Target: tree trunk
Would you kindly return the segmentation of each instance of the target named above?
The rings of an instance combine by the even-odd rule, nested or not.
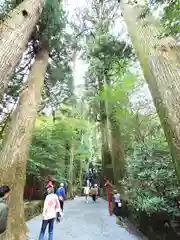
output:
[[[113,172],[112,161],[111,151],[110,150],[108,140],[108,131],[106,115],[105,113],[104,115],[105,107],[104,101],[101,101],[100,104],[100,115],[101,120],[100,127],[101,131],[102,145],[101,149],[102,165],[102,170],[103,168],[102,174],[111,181],[114,182]]]
[[[0,101],[1,101],[5,90],[7,87],[9,79],[15,69],[15,68],[20,61],[27,45],[29,39],[40,16],[46,0],[25,0],[20,4],[11,12],[6,20],[0,24]]]
[[[70,181],[69,188],[69,192],[71,199],[74,195],[73,190],[73,185],[74,169],[74,145],[72,144],[70,151],[70,156],[69,171],[69,183]]]
[[[102,177],[105,177],[109,179],[110,181],[114,182],[113,172],[112,161],[111,151],[109,141],[109,128],[107,116],[106,102],[103,100],[101,100],[100,103],[100,124],[102,143],[101,151],[102,163],[102,175],[105,175]],[[99,91],[102,91],[104,88],[104,80],[98,79],[98,83]]]
[[[162,125],[168,142],[178,178],[180,180],[180,106],[179,102],[180,96],[180,79],[179,62],[180,64],[179,52],[180,48],[174,39],[170,38],[166,38],[159,40],[159,29],[152,16],[148,15],[145,19],[138,18],[142,10],[142,6],[131,6],[123,2],[121,4],[121,9],[130,35],[147,82]]]
[[[120,128],[120,124],[114,115],[113,111],[109,116],[110,123],[111,129],[111,149],[112,161],[114,177],[114,182],[119,185],[121,180],[125,177],[126,171],[126,165],[124,153],[124,149],[122,145]]]
[[[113,104],[111,107],[107,100],[105,102],[107,116],[108,136],[108,141],[110,145],[109,149],[110,148],[112,163],[113,170],[114,182],[116,185],[120,183],[118,182],[123,179],[125,175],[126,169],[125,165],[124,148],[123,150],[121,139],[120,124],[118,120],[115,115],[115,110]],[[104,86],[105,88],[108,84],[110,87],[110,81],[108,81],[108,77],[105,73],[104,78]],[[106,96],[106,99],[108,99],[108,96]]]
[[[65,146],[66,152],[64,160],[65,169],[64,172],[64,176],[66,180],[68,179],[69,169],[69,163],[70,159],[69,161],[70,157],[70,146],[68,141],[67,141]]]
[[[83,172],[82,163],[82,159],[80,159],[80,165],[79,178],[79,184],[81,191],[82,189],[83,184],[82,181]]]
[[[80,188],[82,191],[83,183],[82,179],[83,177],[83,167],[82,162],[86,160],[84,159],[83,161],[82,157],[79,161],[79,168],[80,166],[79,175],[79,182]],[[84,143],[84,136],[82,133],[81,141],[81,145],[85,144]]]
[[[23,90],[20,96],[19,102],[16,109],[12,115],[12,119],[8,127],[2,144],[2,148],[0,152],[0,173],[1,177],[0,184],[5,184],[9,186],[11,190],[9,205],[9,210],[8,225],[6,233],[0,236],[0,239],[17,240],[25,240],[25,229],[23,197],[24,188],[25,182],[27,159],[28,151],[31,139],[32,132],[35,122],[38,108],[41,98],[41,91],[43,87],[44,78],[46,70],[48,63],[48,52],[42,50],[37,56],[31,71],[28,78],[28,83],[27,87]]]

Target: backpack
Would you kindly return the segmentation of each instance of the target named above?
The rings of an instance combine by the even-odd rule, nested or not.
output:
[[[6,228],[7,228],[8,212],[8,205],[5,203],[6,202],[0,199],[0,234],[4,232],[5,232]]]

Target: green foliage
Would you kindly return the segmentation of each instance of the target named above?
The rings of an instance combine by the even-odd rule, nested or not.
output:
[[[39,34],[38,38],[40,42],[40,46],[45,48],[49,50],[51,57],[51,61],[48,67],[46,77],[44,95],[45,100],[42,104],[42,108],[47,106],[57,110],[59,104],[66,101],[72,97],[74,89],[72,70],[70,64],[73,57],[73,52],[77,50],[78,46],[77,41],[72,34],[70,34],[65,30],[68,25],[67,15],[63,9],[63,3],[58,0],[47,0],[40,19],[39,24]]]
[[[53,124],[52,120],[47,118],[37,120],[37,124],[29,154],[28,173],[37,173],[42,176],[46,176],[47,172],[54,177],[59,175],[63,173],[65,167],[63,161],[66,155],[66,142],[71,140],[71,138],[74,134],[72,129],[68,126],[67,122],[62,120],[57,122],[56,124]]]
[[[1,1],[0,4],[0,24],[2,20],[3,22],[7,17],[8,19],[9,13],[10,11],[14,9],[17,5],[18,4],[22,1],[21,0],[17,1],[18,0],[4,0],[6,1]]]
[[[180,9],[180,1],[178,0],[166,0],[168,1],[160,0],[152,0],[150,1],[149,2],[149,6],[155,6],[155,8],[161,8],[161,10],[163,6],[163,10],[162,19],[161,19],[163,24],[165,28],[165,32],[163,30],[163,35],[166,34],[165,35],[177,37],[179,40],[180,26],[180,13],[179,15]],[[150,10],[146,5],[146,11],[144,11],[144,15],[146,15],[149,11]]]
[[[177,206],[177,202],[179,197],[179,187],[171,157],[170,156],[165,138],[159,123],[157,122],[157,118],[153,118],[150,116],[145,116],[141,115],[137,123],[137,119],[133,118],[130,123],[131,127],[130,131],[126,128],[127,131],[123,137],[126,138],[129,134],[128,140],[129,144],[126,148],[126,152],[128,163],[128,173],[127,178],[124,182],[126,192],[129,196],[130,203],[135,210],[141,212],[145,212],[149,214],[160,212],[164,212],[170,215],[179,215],[180,212]],[[128,120],[126,117],[126,125]]]
[[[120,61],[118,60],[123,59],[129,58],[132,53],[132,48],[126,42],[122,41],[120,41],[115,37],[109,34],[104,34],[106,35],[102,35],[95,37],[97,38],[90,38],[90,40],[88,42],[88,57],[91,58],[97,58],[103,63],[104,67],[105,68],[109,70],[111,65],[112,64],[116,61]]]
[[[74,166],[78,165],[81,160],[83,167],[85,167],[84,163],[85,159],[89,157],[89,149],[87,143],[82,144],[81,140],[82,134],[87,134],[87,122],[79,119],[69,118],[58,118],[54,124],[52,119],[48,117],[41,117],[37,119],[35,131],[34,131],[32,143],[30,147],[28,163],[27,173],[35,175],[44,178],[50,175],[55,179],[59,180],[57,181],[64,180],[69,181],[66,171],[69,167],[70,161],[70,149],[73,141],[75,151]],[[66,148],[68,144],[70,147]]]
[[[111,104],[117,104],[119,103],[122,107],[125,103],[126,105],[129,101],[129,95],[131,90],[133,89],[136,78],[133,74],[129,73],[126,73],[122,78],[118,78],[120,77],[116,75],[114,79],[115,81],[116,82],[112,85],[106,85],[102,91],[100,92],[99,99],[102,100],[106,101]],[[114,73],[113,77],[115,75]]]
[[[62,3],[59,2],[61,1],[55,0],[47,0],[46,3],[42,13],[41,16],[39,23],[39,30],[41,43],[47,47],[47,45],[50,49],[56,47],[59,43],[59,41],[61,37],[61,31],[65,28],[66,20],[65,14],[62,7]]]
[[[164,24],[167,36],[168,35],[172,35],[178,38],[179,38],[180,28],[180,1],[178,0],[172,0],[171,2],[170,0],[164,10],[164,14],[162,20]]]

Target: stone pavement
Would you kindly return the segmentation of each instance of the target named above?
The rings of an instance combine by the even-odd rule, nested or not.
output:
[[[67,201],[65,203],[65,209],[64,218],[61,223],[56,223],[54,231],[54,240],[115,240],[135,240],[146,239],[140,234],[135,231],[129,231],[122,227],[116,224],[116,217],[114,216],[109,217],[108,213],[107,202],[102,199],[98,199],[96,203],[92,203],[91,198],[88,204],[85,202],[84,198],[78,197],[73,200]],[[38,240],[38,237],[41,225],[41,215],[27,222],[29,229],[29,239]],[[47,235],[45,240],[48,240]]]

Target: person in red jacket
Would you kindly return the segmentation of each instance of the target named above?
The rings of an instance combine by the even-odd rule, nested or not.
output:
[[[54,184],[52,180],[50,179],[48,179],[48,182],[46,188],[53,187],[54,189]]]

